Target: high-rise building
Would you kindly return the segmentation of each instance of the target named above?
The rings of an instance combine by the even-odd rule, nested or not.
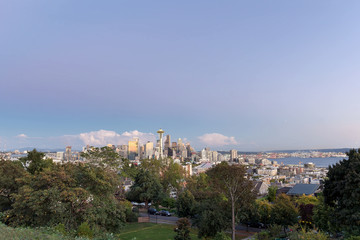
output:
[[[116,151],[119,155],[120,156],[124,158],[128,158],[128,145],[118,145],[116,149]]]
[[[154,146],[153,142],[148,141],[145,145],[145,158],[152,158],[154,154]]]
[[[171,147],[171,139],[170,135],[166,135],[165,141],[164,144],[164,148],[167,149]]]
[[[139,151],[139,139],[135,137],[133,141],[129,141],[128,144],[128,155],[130,160],[135,160],[135,157],[138,155]]]
[[[232,161],[237,160],[238,156],[238,154],[237,150],[230,150],[230,161]]]
[[[66,149],[64,159],[66,161],[71,161],[72,159],[72,150],[71,152],[72,147],[71,146],[67,146]]]

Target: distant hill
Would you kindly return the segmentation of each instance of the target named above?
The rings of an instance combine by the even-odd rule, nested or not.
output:
[[[56,148],[52,149],[48,148],[43,148],[27,147],[23,147],[25,148],[16,149],[6,150],[8,151],[12,151],[12,152],[16,150],[19,150],[21,152],[27,151],[31,151],[35,148],[37,151],[42,152],[46,152],[44,153],[51,152],[63,152],[65,151],[65,147],[63,148]],[[82,151],[80,150],[72,149],[72,151]]]
[[[304,152],[310,152],[314,151],[321,152],[348,152],[348,151],[353,148],[338,148],[334,149],[314,149],[296,150],[282,150],[264,151],[258,151],[250,152],[242,151],[238,151],[238,154],[249,154],[268,153],[285,153]],[[219,153],[224,154],[228,154],[231,152],[229,151],[218,151]]]

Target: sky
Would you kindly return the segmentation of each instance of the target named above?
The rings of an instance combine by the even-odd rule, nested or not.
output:
[[[215,150],[263,151],[272,150],[360,147],[360,1],[309,0],[247,1],[184,1],[76,0],[32,0],[0,0],[0,150],[26,147],[49,148],[64,148],[68,145],[78,148],[84,145],[124,144],[133,137],[139,137],[143,142],[157,140],[156,130],[163,128],[172,138],[173,142],[182,137],[198,150],[205,147]]]

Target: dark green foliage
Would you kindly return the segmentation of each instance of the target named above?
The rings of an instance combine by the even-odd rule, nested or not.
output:
[[[153,202],[161,202],[164,196],[162,189],[162,185],[160,183],[159,178],[150,171],[145,171],[144,169],[140,169],[140,170],[136,176],[135,179],[134,183],[131,187],[129,193],[128,191],[127,197],[130,201],[145,202],[146,209],[147,207],[148,209],[148,204],[150,201]]]
[[[185,171],[181,165],[177,163],[174,163],[173,160],[170,160],[168,165],[163,166],[163,173],[161,177],[161,184],[163,185],[164,191],[165,193],[169,194],[170,190],[174,190],[177,192],[180,190],[182,181],[183,181],[185,175]]]
[[[86,222],[84,222],[78,227],[77,232],[77,236],[82,237],[92,238],[93,236],[93,232],[90,227],[88,223]]]
[[[17,193],[11,194],[14,201],[11,208],[7,213],[7,223],[13,226],[53,226],[61,223],[65,225],[66,229],[76,229],[80,223],[87,221],[92,226],[105,230],[117,231],[123,224],[125,220],[124,209],[117,201],[114,196],[115,189],[120,184],[117,173],[99,167],[80,164],[55,164],[50,168],[46,168],[34,175],[25,175],[19,180],[22,184]]]
[[[22,183],[16,180],[20,178],[24,177],[27,173],[22,165],[19,161],[10,161],[0,160],[0,212],[10,209],[12,204],[13,204],[14,200],[11,195],[17,193],[19,188],[22,184]]]
[[[121,167],[121,159],[118,153],[116,152],[111,148],[107,146],[99,148],[97,147],[90,147],[90,149],[86,152],[82,153],[81,156],[85,158],[90,165],[98,166],[112,169],[117,170]]]
[[[329,206],[323,202],[325,201],[324,200],[322,196],[319,198],[319,202],[315,207],[313,211],[314,212],[313,216],[313,220],[316,227],[323,231],[328,232],[330,232],[334,233],[338,231],[338,227],[336,225],[336,220],[334,217],[335,215],[334,208]]]
[[[20,158],[20,160],[27,169],[28,172],[32,174],[36,174],[41,172],[42,171],[47,168],[50,168],[53,164],[52,159],[44,159],[45,155],[44,153],[39,152],[35,149],[28,153],[27,157]]]
[[[265,231],[263,231],[255,235],[256,238],[254,239],[261,240],[272,240],[280,237],[281,231],[282,226],[280,225],[274,225],[276,224],[272,225]]]
[[[325,203],[331,207],[334,207],[335,217],[337,221],[337,225],[350,234],[356,235],[360,235],[360,187],[360,149],[358,150],[353,149],[348,152],[348,160],[345,159],[334,165],[330,166],[325,183],[324,194]]]
[[[193,223],[198,229],[198,238],[205,237],[213,237],[219,232],[227,230],[231,225],[231,209],[227,203],[227,202],[215,197],[215,198],[202,201],[197,203],[194,214]]]
[[[219,194],[224,196],[230,206],[230,211],[232,216],[231,220],[232,232],[232,239],[235,240],[235,225],[237,209],[244,207],[249,206],[254,202],[256,196],[253,190],[253,186],[252,182],[245,177],[246,173],[244,166],[240,165],[230,165],[226,162],[222,162],[209,170],[205,173],[209,176],[210,187],[211,186],[213,190]]]
[[[284,227],[284,228],[290,225],[296,224],[298,221],[298,211],[295,206],[291,201],[290,197],[284,194],[282,194],[277,197],[273,206],[272,214],[273,218],[273,222],[279,225],[285,226]]]
[[[301,224],[307,226],[307,227],[311,227],[313,223],[313,211],[314,205],[312,204],[301,204],[299,207],[299,213],[301,217]]]
[[[168,208],[170,208],[171,209],[176,207],[176,200],[174,198],[168,197],[166,197],[162,200],[161,205],[162,206]]]
[[[177,199],[176,203],[177,213],[179,217],[189,217],[193,216],[195,201],[194,197],[193,196],[189,190],[185,190],[184,192],[180,193]]]
[[[270,202],[274,202],[276,198],[276,195],[277,187],[272,187],[271,185],[268,189],[267,201],[268,200]]]
[[[226,233],[222,232],[218,232],[213,239],[214,240],[231,240],[231,239]]]
[[[188,219],[186,218],[180,218],[177,222],[177,226],[174,230],[176,233],[176,237],[175,235],[174,240],[191,240],[190,233],[190,223]]]

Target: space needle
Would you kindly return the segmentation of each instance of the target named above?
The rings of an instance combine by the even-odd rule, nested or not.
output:
[[[162,137],[164,133],[164,129],[163,131],[161,128],[156,132],[159,134],[160,144],[160,153],[159,158],[162,159],[163,157],[163,142]]]

